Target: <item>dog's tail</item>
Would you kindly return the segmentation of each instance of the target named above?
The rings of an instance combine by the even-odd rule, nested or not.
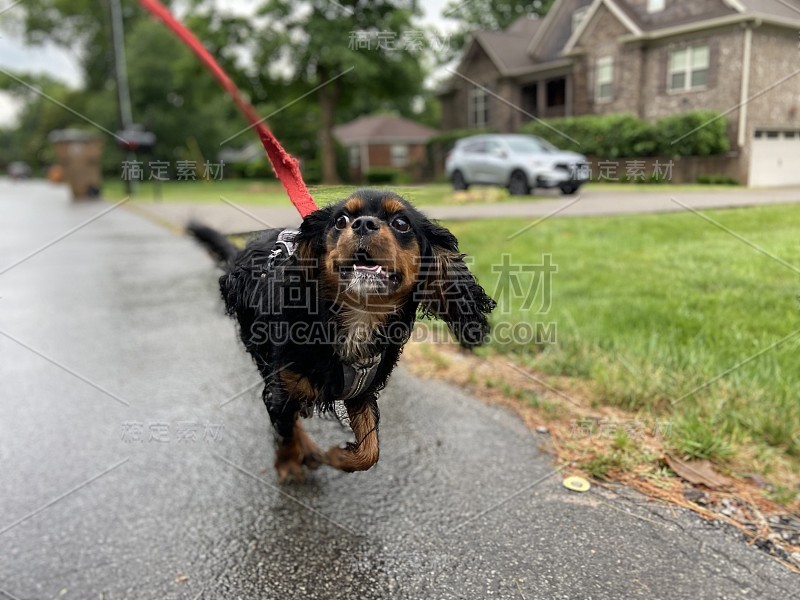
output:
[[[206,248],[215,259],[224,264],[229,264],[240,250],[221,233],[196,221],[192,221],[187,226],[186,231],[191,235]]]

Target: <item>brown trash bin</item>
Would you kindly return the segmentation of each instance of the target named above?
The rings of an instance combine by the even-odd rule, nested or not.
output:
[[[102,180],[101,160],[103,147],[103,139],[95,134],[80,130],[67,129],[50,132],[49,140],[54,145],[58,164],[62,167],[64,179],[71,189],[74,200],[99,198],[101,192]]]

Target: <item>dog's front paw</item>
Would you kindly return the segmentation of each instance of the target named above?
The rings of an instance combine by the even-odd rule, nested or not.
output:
[[[301,461],[304,466],[311,470],[316,470],[323,464],[325,464],[326,458],[320,449],[315,446],[313,449],[306,449],[303,454]]]
[[[325,454],[324,463],[332,467],[347,472],[352,472],[356,470],[353,465],[353,457],[354,453],[353,448],[353,444],[349,443],[344,447],[332,446]]]
[[[305,481],[305,471],[302,464],[296,456],[288,457],[280,457],[276,457],[275,466],[280,483],[301,483]]]
[[[315,470],[325,463],[325,456],[316,444],[301,430],[293,439],[280,444],[276,452],[275,465],[281,483],[295,482],[300,483],[304,481],[306,476],[305,469]]]
[[[367,446],[359,446],[353,443],[349,443],[344,447],[333,446],[326,452],[325,459],[327,465],[345,472],[364,471],[370,469],[378,460],[378,454],[377,447]]]

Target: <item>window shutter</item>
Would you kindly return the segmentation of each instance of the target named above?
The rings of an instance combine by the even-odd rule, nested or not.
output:
[[[718,83],[718,76],[720,64],[720,47],[719,40],[713,39],[707,42],[709,49],[709,62],[708,81],[707,85],[708,89],[712,89],[716,87]]]
[[[667,93],[667,78],[671,54],[674,48],[670,46],[667,46],[662,48],[657,56],[657,85],[656,87],[658,95],[663,95]]]

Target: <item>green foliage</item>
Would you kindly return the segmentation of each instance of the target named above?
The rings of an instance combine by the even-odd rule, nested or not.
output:
[[[720,175],[699,175],[696,181],[698,184],[709,185],[730,185],[735,186],[739,185],[739,181],[732,177]]]
[[[267,178],[273,174],[272,168],[269,164],[265,153],[264,157],[255,160],[226,164],[226,176],[232,179],[262,179]]]
[[[5,89],[24,100],[24,105],[17,131],[25,132],[24,137],[14,139],[13,154],[35,165],[51,162],[54,156],[46,136],[54,129],[90,126],[106,137],[102,166],[108,176],[119,177],[124,156],[115,139],[106,133],[120,129],[117,94],[113,79],[113,65],[107,4],[84,0],[32,0],[26,3],[25,31],[28,41],[36,43],[48,41],[70,48],[81,47],[80,58],[86,84],[84,89],[74,90],[47,78],[15,74],[57,102],[49,100],[10,77],[0,77],[0,89]],[[146,17],[136,4],[123,3],[127,65],[134,120],[157,134],[157,144],[152,154],[138,156],[145,164],[145,178],[149,161],[195,160],[200,166],[204,160],[216,161],[221,141],[247,125],[227,97],[193,55],[159,22]],[[247,21],[220,16],[207,6],[186,18],[189,24],[209,49],[237,80],[241,78],[234,62],[239,43],[249,38]]]
[[[411,29],[415,3],[410,0],[366,2],[346,0],[335,4],[324,0],[299,1],[261,0],[260,12],[269,19],[252,20],[229,16],[208,0],[191,0],[186,23],[248,96],[287,149],[306,163],[312,179],[320,161],[320,141],[333,125],[382,108],[410,117],[418,115],[426,122],[437,121],[437,99],[422,90],[425,62],[408,50],[388,51],[357,49],[350,42],[355,31],[372,36],[388,31],[400,36]],[[201,63],[161,23],[149,18],[136,3],[123,3],[127,62],[134,120],[157,134],[157,144],[152,156],[139,157],[142,161],[216,160],[223,140],[245,129],[247,124]],[[119,126],[108,4],[87,0],[27,0],[23,26],[29,43],[51,42],[65,47],[86,49],[80,54],[86,87],[82,90],[69,90],[55,83],[16,74],[42,88],[46,93],[113,133]],[[2,136],[14,148],[0,154],[40,163],[51,159],[46,136],[53,129],[84,124],[80,118],[48,102],[8,77],[0,77],[0,87],[27,100],[19,129],[28,133],[22,137],[11,131]],[[105,170],[118,176],[123,155],[112,138],[108,138],[104,158]],[[347,172],[346,156],[333,149],[335,169],[345,177]],[[239,147],[253,139],[253,131],[244,131],[225,145]],[[261,170],[259,165],[238,165],[232,170],[242,177]],[[239,61],[248,51],[255,60],[245,69]],[[324,119],[319,104],[327,98],[328,120]]]
[[[323,174],[321,160],[320,156],[310,159],[301,161],[301,166],[303,177],[307,184],[312,185],[320,184],[323,180]],[[350,180],[349,167],[349,159],[347,150],[339,142],[335,143],[336,163],[336,171],[340,180],[346,182]]]
[[[698,111],[666,117],[654,123],[648,122],[627,114],[593,115],[532,121],[521,127],[521,132],[539,136],[562,148],[577,151],[587,155],[611,159],[630,157],[668,156],[672,157],[691,156],[707,156],[723,154],[729,149],[725,118],[710,111]]]
[[[24,3],[25,11],[24,28],[26,41],[33,44],[42,44],[51,42],[70,50],[85,49],[77,54],[84,74],[87,90],[99,91],[106,87],[113,74],[113,55],[111,51],[110,16],[107,2],[98,3],[94,0],[29,0]],[[132,20],[141,18],[142,12],[138,10],[123,10],[126,25],[130,25]]]
[[[659,137],[659,146],[662,150],[662,154],[676,157],[683,156],[709,156],[723,154],[731,148],[727,134],[727,122],[725,117],[713,111],[695,111],[686,113],[673,115],[659,120],[656,125],[656,132]]]
[[[408,175],[401,169],[390,167],[374,167],[367,170],[365,177],[367,183],[377,185],[389,185],[409,183],[410,179]]]
[[[137,58],[129,61],[128,69],[134,118],[148,129],[156,133],[157,141],[153,154],[153,159],[173,162],[177,160],[215,161],[222,141],[246,127],[247,123],[238,113],[230,100],[187,48],[159,22],[152,20],[141,20],[130,27],[126,38],[127,56]],[[252,140],[253,133],[248,131],[227,144],[241,144]],[[102,106],[114,107],[113,99],[108,97]],[[113,110],[108,116],[114,123]]]
[[[413,101],[421,95],[424,76],[424,63],[407,44],[394,44],[394,49],[378,48],[378,35],[388,33],[396,41],[405,33],[415,30],[411,18],[419,12],[413,0],[380,0],[375,2],[314,0],[299,2],[292,0],[268,0],[262,4],[259,13],[268,19],[268,23],[260,33],[255,59],[257,71],[254,75],[265,89],[283,88],[287,93],[281,100],[280,108],[317,88],[304,106],[316,101],[319,108],[314,120],[301,122],[305,138],[321,145],[323,172],[329,179],[333,177],[334,150],[330,143],[333,124],[347,121],[359,115],[392,108],[404,115],[412,114]],[[367,39],[368,47],[359,47],[355,39]],[[284,69],[275,69],[276,64],[287,65]]]

